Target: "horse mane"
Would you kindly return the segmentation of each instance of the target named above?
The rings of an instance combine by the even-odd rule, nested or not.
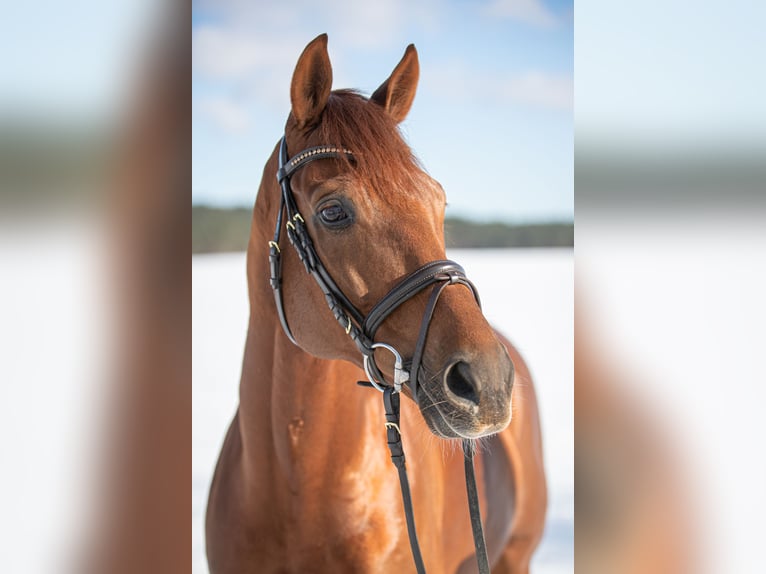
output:
[[[322,143],[343,147],[352,151],[354,156],[352,165],[356,176],[366,185],[380,191],[393,188],[404,194],[413,193],[418,189],[417,181],[422,177],[423,168],[402,136],[395,122],[381,106],[371,102],[356,90],[343,89],[332,91],[319,123],[315,130]]]

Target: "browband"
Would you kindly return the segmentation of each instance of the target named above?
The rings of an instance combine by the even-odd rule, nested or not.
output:
[[[308,163],[315,160],[341,157],[342,155],[346,155],[349,159],[353,159],[353,154],[350,150],[333,146],[317,146],[309,148],[298,154],[289,160],[286,159],[287,152],[285,139],[283,137],[280,147],[280,166],[277,173],[277,180],[281,183],[285,178],[289,178],[293,173]],[[282,152],[284,152],[285,161],[282,161]]]

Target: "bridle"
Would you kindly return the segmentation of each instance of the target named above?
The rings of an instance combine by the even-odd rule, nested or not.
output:
[[[479,294],[460,265],[450,260],[432,261],[413,271],[398,283],[364,316],[353,304],[337,285],[319,258],[295,200],[289,180],[300,168],[313,161],[332,158],[345,158],[350,161],[355,160],[352,151],[340,147],[325,145],[308,148],[288,159],[286,137],[280,141],[277,179],[281,187],[281,201],[273,240],[269,242],[270,281],[280,322],[286,335],[292,343],[297,344],[288,323],[283,305],[280,240],[283,224],[290,242],[307,271],[314,279],[324,294],[327,303],[335,318],[363,355],[364,368],[369,380],[359,384],[372,386],[383,393],[386,418],[387,437],[392,460],[398,469],[412,553],[418,572],[422,574],[425,570],[416,535],[399,425],[400,393],[404,384],[409,383],[413,399],[418,402],[418,380],[429,327],[438,299],[447,286],[457,284],[465,285],[472,293],[480,307]],[[433,286],[423,317],[413,356],[406,369],[401,355],[393,345],[373,340],[378,328],[396,309],[422,291]],[[489,568],[482,528],[473,465],[474,442],[466,439],[463,443],[467,489],[475,545],[480,574],[489,573]],[[387,384],[374,358],[375,350],[380,348],[388,351],[394,356],[394,377],[391,385]]]
[[[271,282],[280,321],[287,336],[293,343],[297,344],[288,323],[283,305],[281,287],[281,255],[279,243],[282,227],[283,217],[287,217],[285,227],[288,238],[308,272],[315,280],[324,294],[326,301],[336,320],[354,342],[364,359],[365,370],[373,386],[381,392],[385,387],[384,378],[374,359],[374,351],[378,348],[386,349],[394,355],[395,363],[393,386],[398,393],[405,382],[410,382],[413,398],[417,401],[417,377],[410,377],[410,373],[419,371],[423,345],[417,345],[409,371],[405,370],[401,354],[392,345],[374,342],[375,334],[381,325],[398,307],[428,287],[436,285],[427,309],[429,320],[422,322],[426,330],[432,313],[442,289],[448,285],[459,283],[468,287],[479,302],[478,294],[473,284],[468,280],[462,267],[453,261],[441,260],[430,262],[411,273],[401,281],[373,307],[366,317],[359,311],[337,285],[321,261],[306,228],[305,221],[298,210],[290,183],[291,176],[305,165],[313,161],[344,156],[352,162],[353,156],[352,151],[332,146],[319,146],[308,148],[288,160],[286,141],[283,137],[280,144],[277,178],[281,187],[281,202],[273,241],[269,243],[270,253]],[[424,340],[427,334],[421,327],[421,336]]]

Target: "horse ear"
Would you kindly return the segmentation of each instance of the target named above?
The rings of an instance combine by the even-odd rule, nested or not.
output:
[[[403,57],[390,76],[370,97],[370,101],[382,106],[398,124],[407,116],[415,96],[419,75],[419,65],[417,51],[412,43],[407,48]]]
[[[291,95],[292,113],[297,122],[298,128],[301,129],[317,122],[326,104],[330,94],[332,85],[332,70],[327,48],[328,34],[321,34],[306,46],[299,59],[294,72],[291,85]]]

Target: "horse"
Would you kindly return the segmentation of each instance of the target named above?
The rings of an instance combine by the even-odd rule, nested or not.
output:
[[[401,496],[385,438],[392,425],[384,419],[378,392],[353,384],[363,377],[390,391],[392,380],[401,394],[401,420],[396,427],[406,452],[413,507],[424,563],[430,573],[476,572],[476,558],[463,478],[464,455],[458,446],[463,439],[476,443],[476,475],[488,557],[493,573],[525,573],[544,529],[547,498],[537,402],[529,371],[518,351],[489,325],[468,282],[457,265],[445,260],[443,225],[446,200],[442,186],[422,169],[397,127],[411,109],[419,77],[418,53],[411,44],[387,80],[368,98],[353,90],[332,90],[332,70],[325,33],[308,44],[297,61],[290,88],[291,107],[283,137],[266,163],[255,203],[247,255],[247,274],[250,310],[237,410],[225,438],[211,485],[206,516],[206,548],[210,573],[414,572]],[[364,346],[362,323],[405,282],[410,288],[433,262],[450,271],[433,291],[413,290],[378,317],[373,345]],[[420,356],[407,381],[401,364],[418,352]],[[281,240],[284,231],[296,248]],[[287,201],[283,182],[289,176]]]

